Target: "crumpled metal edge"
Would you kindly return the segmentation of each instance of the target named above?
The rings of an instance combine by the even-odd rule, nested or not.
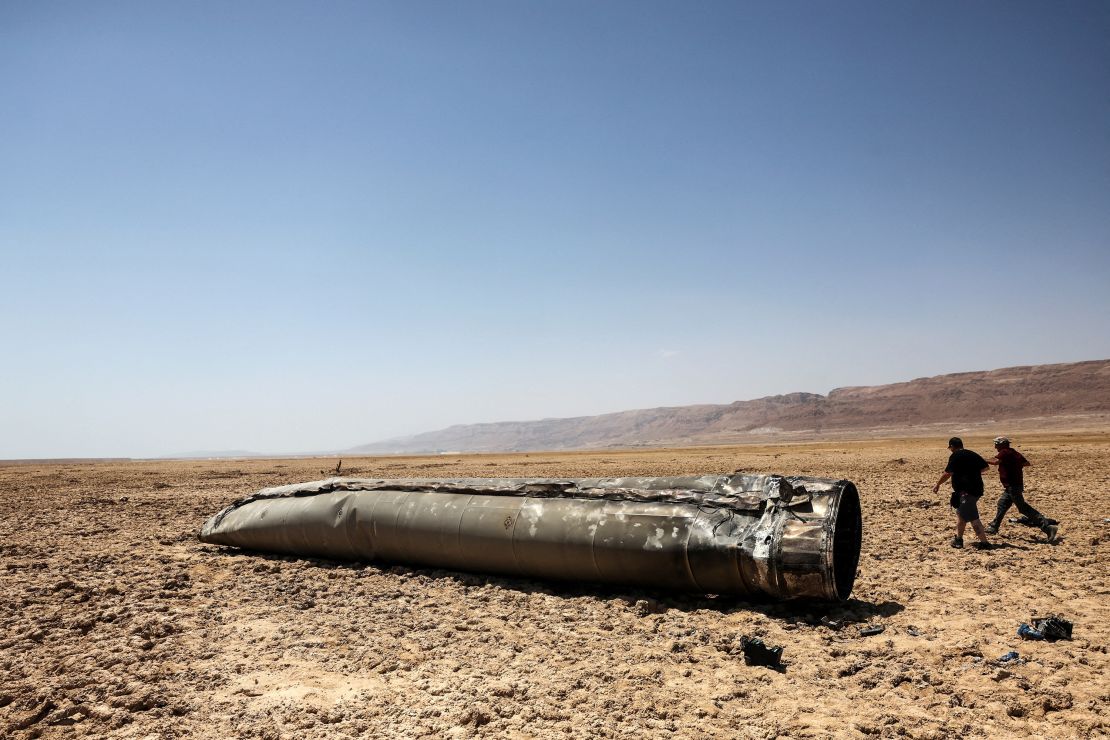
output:
[[[543,498],[571,498],[687,504],[746,512],[759,511],[768,503],[789,508],[805,505],[812,498],[800,478],[770,474],[766,475],[734,473],[696,476],[563,479],[529,478],[370,479],[337,477],[262,489],[229,505],[210,518],[204,525],[202,533],[214,530],[229,513],[255,501],[291,497],[315,496],[338,491],[388,491],[456,493]]]

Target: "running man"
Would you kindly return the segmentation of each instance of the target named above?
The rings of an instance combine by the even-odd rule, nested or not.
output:
[[[1009,439],[1001,435],[993,440],[997,455],[986,462],[998,467],[999,478],[1004,490],[997,504],[997,511],[994,519],[986,528],[987,533],[992,535],[997,534],[1006,513],[1014,505],[1031,523],[1045,533],[1048,543],[1056,542],[1059,527],[1055,524],[1050,524],[1042,514],[1026,502],[1023,495],[1024,490],[1023,469],[1031,464],[1019,451],[1013,450]]]

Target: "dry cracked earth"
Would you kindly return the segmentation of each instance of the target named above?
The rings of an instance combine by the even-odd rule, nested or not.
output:
[[[853,599],[842,605],[753,603],[733,599],[486,576],[385,564],[351,564],[238,552],[197,542],[202,521],[225,505],[262,487],[326,477],[335,459],[24,464],[0,465],[0,737],[117,738],[589,737],[1106,737],[1110,732],[1110,503],[1110,435],[1056,433],[1015,440],[1031,461],[1027,498],[1062,523],[1060,543],[1050,546],[1036,530],[1007,523],[991,552],[949,548],[952,520],[946,498],[930,491],[947,457],[944,439],[586,453],[452,456],[345,460],[343,474],[372,477],[673,475],[737,470],[846,477],[860,485],[866,533]],[[1033,616],[1056,613],[1075,622],[1073,641],[1022,642],[1015,629]],[[785,647],[782,671],[744,664],[737,641],[746,634]],[[880,635],[860,637],[865,623],[885,626]],[[992,507],[998,481],[990,480],[983,506]],[[837,631],[819,623],[823,616],[848,622]],[[997,659],[1012,649],[1021,657],[1003,666]],[[989,451],[986,439],[972,438],[969,447]]]

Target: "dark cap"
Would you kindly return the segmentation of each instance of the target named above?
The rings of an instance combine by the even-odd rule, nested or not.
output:
[[[963,443],[961,438],[957,437],[953,437],[949,439],[948,447],[963,448]]]

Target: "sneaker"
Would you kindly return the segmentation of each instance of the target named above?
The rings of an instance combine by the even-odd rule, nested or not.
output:
[[[988,550],[992,549],[992,544],[989,542],[976,541],[972,546],[979,550]]]
[[[964,543],[961,537],[955,536],[951,541],[951,546],[954,548],[962,548]]]
[[[1056,524],[1045,526],[1044,531],[1047,538],[1047,542],[1052,543],[1056,542],[1059,528]]]
[[[997,525],[991,524],[985,527],[986,533],[990,535],[997,535],[999,529]]]

